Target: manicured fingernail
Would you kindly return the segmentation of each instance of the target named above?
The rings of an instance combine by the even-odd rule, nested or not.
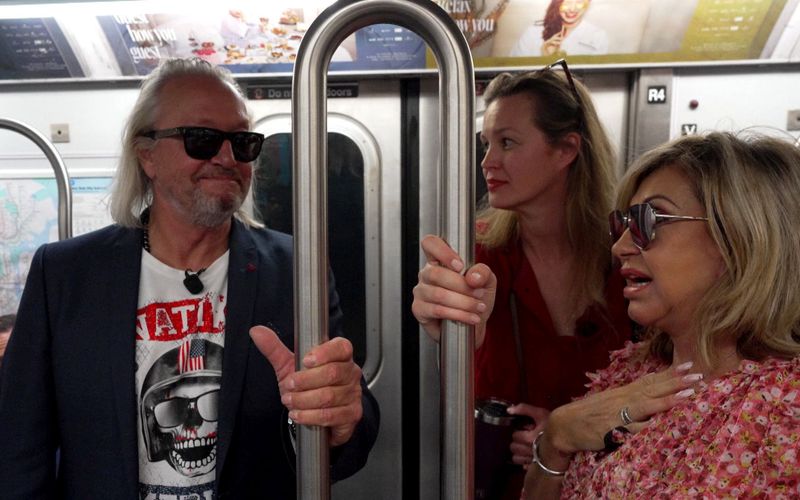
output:
[[[480,273],[475,272],[471,273],[473,279],[480,280],[482,277]]]
[[[288,415],[292,420],[296,421],[298,417],[298,411],[294,410],[288,412]]]
[[[463,267],[463,263],[459,260],[454,258],[451,262],[451,268],[456,271],[460,271]]]
[[[310,354],[306,356],[304,360],[304,364],[308,367],[312,367],[316,366],[317,362],[317,358],[312,354]]]
[[[484,294],[485,294],[485,290],[481,288],[482,289],[474,289],[472,293],[473,297],[478,298],[478,299],[483,298]]]
[[[291,406],[292,396],[291,394],[285,394],[281,396],[281,401],[284,405],[285,406]]]
[[[695,393],[694,389],[690,388],[689,388],[676,393],[676,397],[681,398],[686,398],[691,396]]]
[[[683,376],[683,381],[688,382],[695,382],[699,381],[703,379],[703,374],[701,373],[694,373]]]
[[[480,312],[484,312],[487,308],[487,306],[483,303],[479,303],[477,306],[477,308]]]
[[[477,315],[471,315],[471,317],[470,319],[472,324],[475,325],[479,324],[481,320],[481,318]]]
[[[676,367],[676,371],[680,372],[684,372],[689,370],[693,365],[693,361],[688,361]]]
[[[279,384],[283,389],[288,390],[290,391],[295,389],[295,382],[292,378],[288,378]]]

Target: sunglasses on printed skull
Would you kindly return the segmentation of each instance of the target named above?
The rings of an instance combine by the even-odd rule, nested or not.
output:
[[[655,238],[655,227],[661,223],[668,222],[693,221],[707,221],[708,217],[701,217],[659,214],[648,202],[631,206],[628,210],[627,214],[619,210],[614,210],[609,214],[610,234],[614,242],[621,238],[626,229],[630,230],[633,242],[641,250],[645,250]]]
[[[186,154],[193,159],[202,160],[208,160],[217,155],[226,139],[230,141],[234,157],[238,162],[251,162],[257,158],[261,150],[265,135],[253,132],[226,132],[211,128],[201,127],[177,127],[163,130],[155,130],[141,134],[144,137],[155,139],[177,136],[182,137]]]
[[[188,419],[192,411],[196,411],[203,420],[208,421],[217,421],[218,417],[218,404],[219,390],[215,389],[193,398],[175,397],[156,404],[153,410],[156,421],[159,426],[163,428],[171,428],[185,423]]]

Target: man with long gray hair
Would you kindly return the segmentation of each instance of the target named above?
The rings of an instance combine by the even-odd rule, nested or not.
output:
[[[293,346],[292,242],[289,236],[261,227],[242,208],[264,137],[253,132],[243,93],[229,73],[198,59],[164,61],[144,82],[124,132],[122,157],[112,193],[111,211],[116,224],[86,235],[41,247],[34,256],[6,357],[0,395],[0,479],[4,499],[59,498],[159,499],[168,498],[295,498],[294,450],[289,423],[322,426],[330,430],[332,480],[348,477],[363,467],[378,432],[378,405],[367,389],[350,342],[341,336],[341,313],[331,277],[329,341],[311,350],[303,359],[304,370],[295,372]]]

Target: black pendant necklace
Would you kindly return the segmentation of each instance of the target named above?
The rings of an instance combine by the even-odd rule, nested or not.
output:
[[[185,279],[182,281],[187,290],[193,294],[198,294],[202,292],[204,288],[204,285],[201,280],[200,276],[207,268],[203,268],[194,274],[191,269],[185,270]]]
[[[207,269],[203,268],[195,273],[190,269],[185,269],[185,276],[183,283],[186,289],[191,293],[195,295],[201,293],[204,289],[204,285],[199,276]],[[144,250],[150,253],[149,229],[146,224],[143,229],[143,246]]]

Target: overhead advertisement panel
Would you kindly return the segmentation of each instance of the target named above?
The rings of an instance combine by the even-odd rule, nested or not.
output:
[[[0,80],[11,79],[30,79],[84,77],[83,72],[61,30],[52,18],[25,18],[23,19],[0,19]]]
[[[800,0],[433,0],[451,16],[468,40],[477,69],[535,67],[564,56],[571,64],[641,66],[653,64],[676,65],[710,61],[754,61],[795,62],[800,60]],[[280,6],[247,0],[199,4],[188,2],[157,2],[131,1],[0,7],[0,80],[67,78],[97,79],[146,76],[163,58],[198,56],[238,74],[291,74],[300,42],[312,22],[332,0],[293,0]],[[360,29],[345,39],[333,55],[330,70],[390,73],[431,69],[436,64],[421,37],[403,27],[381,24]]]
[[[565,56],[575,64],[615,64],[670,63],[704,61],[769,59],[772,54],[767,42],[787,6],[787,0],[683,0],[679,1],[643,0],[436,0],[458,24],[470,44],[476,67],[530,66]]]
[[[196,13],[170,12],[99,16],[98,20],[124,75],[146,75],[162,58],[196,56],[226,67],[234,73],[262,73],[291,72],[300,43],[310,23],[318,14],[318,10],[300,7],[267,7],[246,9],[210,8]],[[425,45],[419,36],[404,28],[382,24],[362,29],[345,39],[333,55],[330,70],[335,71],[355,71],[368,70],[389,71],[425,68]]]

